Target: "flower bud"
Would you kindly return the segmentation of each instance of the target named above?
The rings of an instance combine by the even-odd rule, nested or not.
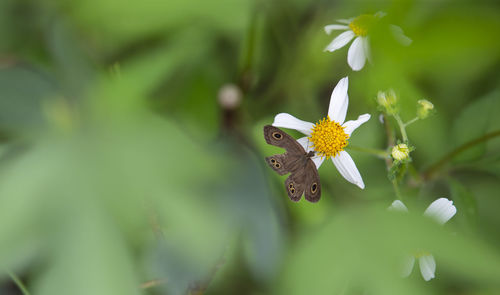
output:
[[[401,161],[406,160],[409,158],[410,150],[408,146],[406,144],[402,143],[397,145],[392,148],[392,152],[391,154],[394,159],[398,161]]]
[[[391,115],[395,114],[398,112],[397,101],[397,97],[395,91],[391,89],[387,92],[378,91],[377,100],[378,105],[382,108],[382,110]]]
[[[423,99],[418,101],[417,115],[420,119],[424,119],[428,117],[430,113],[434,108],[434,106],[430,101]]]

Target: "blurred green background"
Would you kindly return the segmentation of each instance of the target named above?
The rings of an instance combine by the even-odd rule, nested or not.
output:
[[[500,3],[496,1],[348,1],[154,0],[132,1],[104,0],[0,0],[0,294],[440,294],[500,294],[500,137],[494,136],[447,158],[449,153],[471,141],[500,130]],[[409,120],[415,116],[417,100],[425,98],[435,103],[436,114],[407,128],[410,141],[416,147],[410,172],[401,182],[401,192],[411,214],[388,214],[386,209],[396,197],[388,177],[385,161],[354,149],[349,150],[367,186],[363,191],[343,179],[330,162],[319,169],[323,190],[320,203],[290,202],[283,187],[284,179],[265,166],[264,157],[282,151],[264,142],[262,130],[281,111],[313,123],[326,115],[332,89],[343,76],[350,76],[348,121],[368,112],[373,118],[357,130],[349,144],[357,147],[387,149],[387,137],[374,101],[378,91],[392,88],[399,94],[403,119]],[[406,48],[385,34],[372,37],[373,63],[354,73],[346,62],[348,46],[332,53],[322,51],[336,34],[326,35],[322,28],[340,18],[385,11],[385,22],[400,26],[414,42]],[[417,249],[430,251],[437,260],[436,279],[424,282],[416,265],[410,278],[399,277],[400,260]],[[429,203],[442,196],[453,200],[458,212],[443,228],[420,216]],[[447,161],[433,169],[444,156]]]

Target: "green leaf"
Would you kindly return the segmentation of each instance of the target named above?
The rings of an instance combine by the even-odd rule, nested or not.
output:
[[[412,276],[406,280],[401,278],[404,259],[419,249],[423,249],[433,254],[437,263],[436,280],[451,275],[459,277],[467,277],[469,281],[488,286],[498,286],[497,278],[500,273],[500,257],[495,249],[476,236],[455,235],[420,213],[387,212],[384,208],[372,208],[361,206],[338,213],[320,229],[312,230],[301,234],[299,239],[293,246],[281,277],[274,294],[319,294],[327,290],[332,294],[342,293],[355,294],[361,290],[369,290],[370,294],[420,294],[427,293],[436,286],[423,281],[418,270],[418,265],[414,267]]]
[[[467,222],[473,227],[477,225],[477,211],[478,211],[476,199],[471,191],[465,187],[462,183],[452,178],[449,178],[448,181],[453,199],[457,208],[457,212],[466,217]]]
[[[495,91],[469,104],[459,115],[454,122],[452,132],[452,136],[455,148],[469,141],[479,137],[487,132],[493,119],[500,111],[500,91]],[[475,146],[462,153],[455,158],[456,161],[466,161],[476,159],[483,155],[485,151],[486,143],[482,143]]]

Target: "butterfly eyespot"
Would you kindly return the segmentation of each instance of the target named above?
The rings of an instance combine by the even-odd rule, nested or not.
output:
[[[290,191],[292,194],[295,193],[295,189],[293,188],[291,188]]]
[[[293,186],[293,183],[290,183],[289,186],[289,188],[293,188],[294,184]]]
[[[313,183],[313,185],[311,187],[311,192],[314,193],[317,191],[317,183]]]
[[[275,163],[275,167],[278,168],[282,167],[281,166],[279,163]]]
[[[273,138],[278,139],[276,140],[281,140],[283,138],[281,134],[278,132],[273,132],[272,134]]]
[[[271,159],[270,162],[274,164],[276,161],[275,159]]]

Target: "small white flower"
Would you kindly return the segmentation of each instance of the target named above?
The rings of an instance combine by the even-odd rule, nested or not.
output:
[[[348,153],[344,150],[352,133],[361,125],[370,119],[370,115],[366,114],[360,115],[357,120],[345,121],[348,105],[348,77],[343,77],[335,87],[332,93],[329,107],[327,117],[320,120],[315,124],[300,120],[289,114],[285,113],[281,113],[275,116],[272,126],[294,129],[308,135],[297,140],[304,148],[307,152],[314,151],[316,155],[311,158],[319,169],[324,160],[331,157],[334,164],[342,176],[347,180],[363,189],[364,183],[360,174],[354,162]]]
[[[358,71],[363,68],[367,59],[371,61],[371,58],[369,42],[369,33],[373,26],[386,14],[379,12],[373,15],[364,14],[354,18],[336,20],[341,24],[332,24],[324,27],[326,33],[329,34],[334,30],[344,30],[344,32],[337,36],[324,50],[327,51],[332,52],[345,46],[354,38],[355,38],[348,51],[348,64],[354,71]],[[404,45],[408,45],[413,41],[405,35],[400,27],[394,25],[390,25],[390,29],[397,41]]]
[[[419,259],[419,265],[422,276],[426,282],[435,277],[436,263],[434,257],[429,253],[425,251],[417,251],[414,255],[408,256],[404,264],[404,267],[402,273],[403,277],[408,277],[411,273],[415,263],[415,259]],[[445,198],[440,198],[431,203],[424,213],[424,215],[436,220],[440,224],[444,224],[456,214],[456,208],[453,204],[453,202]],[[392,211],[397,211],[408,212],[407,207],[399,200],[395,200],[388,209]]]

